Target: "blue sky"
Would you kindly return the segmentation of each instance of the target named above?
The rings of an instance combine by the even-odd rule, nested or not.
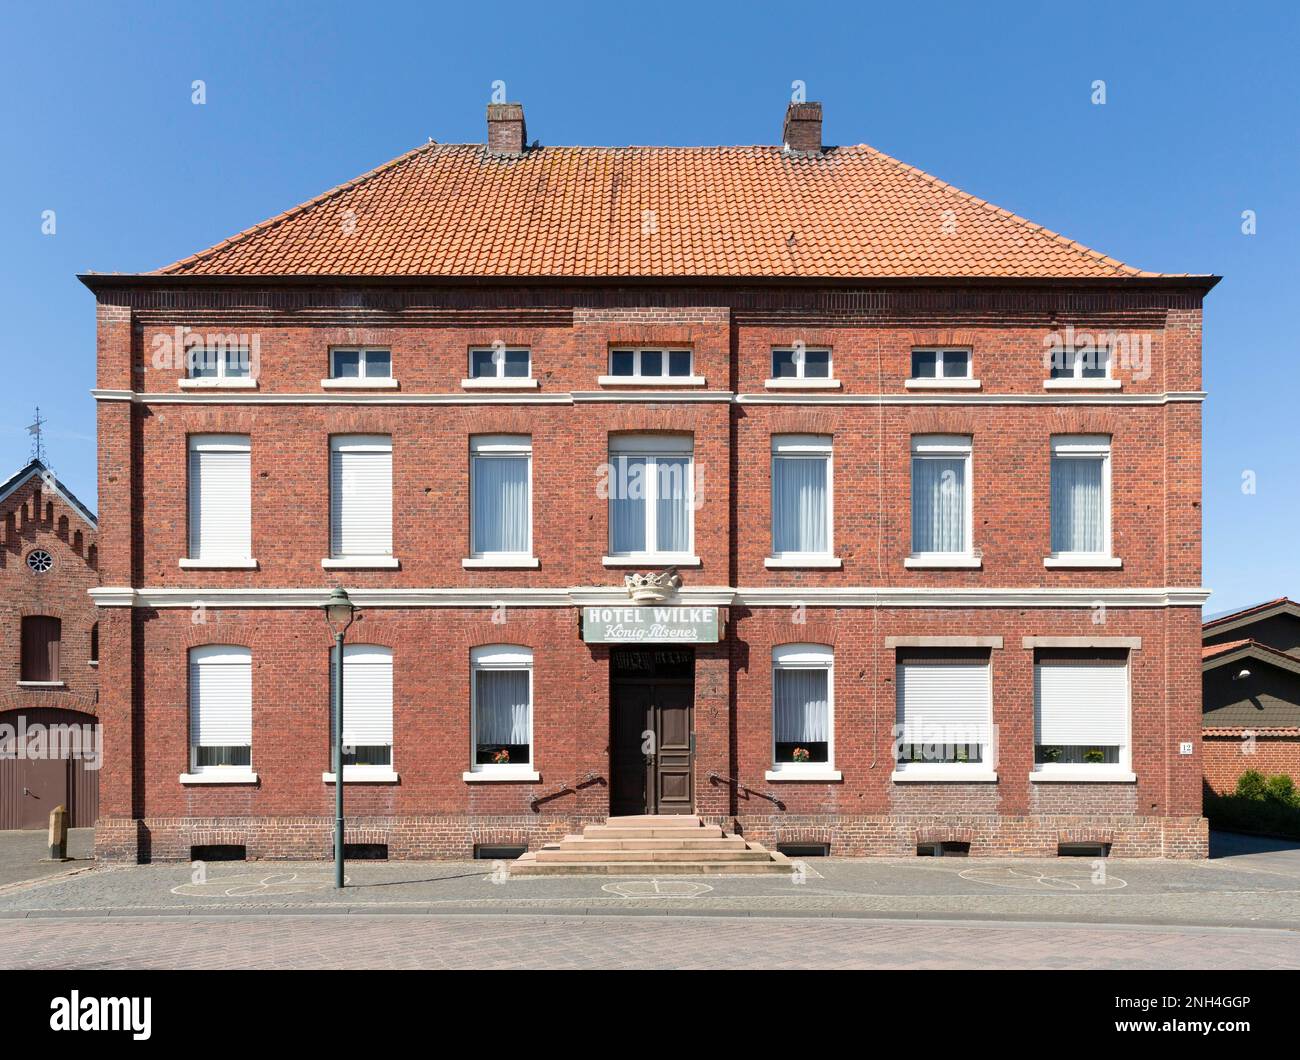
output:
[[[793,79],[825,103],[827,143],[866,143],[1140,268],[1225,275],[1208,300],[1205,329],[1205,584],[1215,589],[1208,612],[1300,591],[1300,379],[1295,332],[1300,249],[1300,17],[1295,4],[868,4],[658,3],[645,8],[555,3],[437,4],[369,3],[44,4],[6,10],[0,68],[0,130],[10,163],[0,168],[0,339],[16,374],[0,392],[0,469],[17,468],[30,454],[26,426],[37,403],[47,418],[49,455],[60,477],[89,504],[95,503],[93,298],[74,277],[80,271],[141,271],[181,258],[428,140],[478,142],[493,80],[525,104],[530,136],[550,144],[775,143]],[[193,80],[207,82],[207,104],[191,104]],[[1106,105],[1091,104],[1092,82],[1106,81]],[[1241,233],[1243,210],[1257,214],[1256,235]],[[45,210],[55,210],[55,235],[40,231]],[[1256,492],[1242,492],[1246,471],[1255,475]]]

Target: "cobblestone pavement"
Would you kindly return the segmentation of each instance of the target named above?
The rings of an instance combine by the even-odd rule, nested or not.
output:
[[[8,923],[0,939],[0,964],[9,968],[139,969],[302,968],[345,969],[712,969],[885,969],[1028,968],[1141,969],[1300,968],[1300,934],[1254,929],[1099,927],[771,918],[487,916],[334,916],[231,915],[222,917],[35,919]]]
[[[63,863],[43,861],[48,853],[48,834],[46,830],[0,831],[0,888],[30,879],[67,873],[72,868],[92,866],[94,828],[69,829],[67,854],[74,860]]]

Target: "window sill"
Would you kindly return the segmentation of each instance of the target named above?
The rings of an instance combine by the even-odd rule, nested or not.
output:
[[[659,377],[602,375],[597,378],[598,385],[602,386],[648,388],[704,386],[708,384],[705,376],[663,376]]]
[[[917,769],[911,767],[894,771],[891,775],[891,780],[895,783],[997,783],[998,777],[996,772],[982,769],[950,768],[937,765],[933,765]]]
[[[832,556],[806,555],[767,556],[764,561],[764,566],[768,569],[838,569],[842,568],[842,559]]]
[[[344,771],[344,784],[361,783],[397,783],[399,779],[399,774],[385,767],[363,767],[345,766]],[[335,784],[335,773],[325,771],[322,775],[322,781],[327,784]]]
[[[982,569],[982,556],[951,554],[936,554],[933,555],[909,556],[904,559],[904,567],[910,569]]]
[[[400,569],[400,562],[396,557],[386,556],[359,556],[355,557],[342,557],[322,558],[321,563],[322,568],[329,569]]]
[[[17,683],[18,687],[29,688],[47,688],[52,689],[65,688],[66,684],[63,680],[49,681],[42,681],[20,680]]]
[[[461,379],[461,388],[466,389],[535,389],[539,387],[540,380],[529,377],[483,377]]]
[[[541,779],[539,773],[529,768],[517,768],[506,767],[499,769],[485,769],[463,772],[462,777],[463,781],[469,783],[514,782],[537,782]]]
[[[1043,388],[1048,390],[1059,389],[1121,389],[1122,381],[1118,379],[1057,378],[1044,380]]]
[[[223,559],[201,559],[181,558],[177,564],[182,569],[222,570],[222,569],[237,570],[245,569],[250,570],[258,569],[258,562],[255,558]]]
[[[87,665],[93,668],[98,668],[99,663],[98,660],[89,660]]]
[[[509,556],[503,555],[494,557],[470,557],[462,560],[462,567],[466,569],[514,569],[537,568],[541,565],[537,557],[529,556]]]
[[[1061,555],[1044,557],[1043,564],[1045,568],[1078,569],[1100,569],[1105,568],[1118,569],[1122,567],[1122,560],[1117,557],[1094,555],[1075,554],[1077,555]]]
[[[634,555],[606,556],[602,557],[602,564],[606,567],[679,566],[677,567],[702,567],[702,562],[698,556],[679,554],[638,554]]]
[[[330,378],[321,380],[320,384],[323,389],[386,389],[395,390],[399,389],[399,382],[393,378],[359,378]]]
[[[1058,769],[1037,769],[1030,773],[1030,783],[1133,783],[1137,780],[1135,773],[1124,770],[1108,769],[1103,768],[1091,769],[1085,767],[1077,769],[1066,767]]]
[[[182,378],[178,381],[181,389],[258,389],[258,380],[250,378],[241,378],[204,377],[200,378]]]
[[[842,771],[828,768],[800,770],[775,769],[766,771],[764,775],[766,782],[821,782],[826,783],[843,781]]]
[[[258,784],[259,780],[258,774],[248,770],[232,768],[228,770],[194,773],[184,773],[179,776],[179,782],[183,785],[221,785],[244,784]]]
[[[964,378],[908,378],[904,384],[906,389],[954,389],[981,390],[981,383],[978,379]]]
[[[766,389],[785,389],[836,390],[841,389],[841,383],[838,379],[826,378],[776,378],[765,380],[764,385]]]

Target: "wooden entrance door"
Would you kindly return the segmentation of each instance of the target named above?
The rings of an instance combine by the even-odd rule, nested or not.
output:
[[[97,818],[99,758],[91,752],[97,749],[93,734],[96,718],[92,715],[62,709],[37,707],[0,713],[0,830],[47,828],[50,811],[62,804],[69,812],[69,827],[91,827]],[[34,746],[30,738],[37,725],[45,729],[45,739]],[[22,757],[18,755],[17,740],[21,734],[26,741]],[[80,730],[81,744],[73,742],[73,728]],[[32,755],[36,745],[44,749]],[[64,730],[56,736],[55,729]]]
[[[692,813],[693,809],[693,649],[667,649],[662,651],[619,649],[611,660],[611,815]]]

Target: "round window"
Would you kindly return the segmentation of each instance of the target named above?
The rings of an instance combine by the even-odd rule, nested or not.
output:
[[[53,565],[53,557],[45,550],[37,549],[29,553],[26,561],[29,568],[36,573],[44,573],[49,571]]]

